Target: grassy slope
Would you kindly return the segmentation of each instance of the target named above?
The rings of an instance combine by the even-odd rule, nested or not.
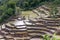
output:
[[[22,16],[25,16],[27,19],[29,15],[31,17],[33,18],[36,18],[38,16],[36,14],[31,11],[22,11]]]

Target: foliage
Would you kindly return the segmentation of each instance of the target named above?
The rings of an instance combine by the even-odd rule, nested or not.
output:
[[[60,0],[56,0],[53,2],[55,5],[59,5],[60,4]]]
[[[51,0],[21,0],[19,1],[20,3],[19,4],[21,8],[23,8],[25,10],[32,9],[40,5],[42,5],[42,2],[49,1]]]
[[[52,2],[54,6],[55,5],[60,4],[60,0],[1,0],[0,3],[0,22],[2,22],[2,21],[7,19],[13,15],[15,14],[16,8],[17,6],[24,10],[29,10],[39,6],[43,4],[45,3],[43,2]],[[56,8],[54,7],[53,6],[51,13],[50,14],[54,16],[55,18],[57,13],[58,12]]]
[[[56,37],[55,33],[51,39],[50,36],[46,34],[43,39],[44,40],[60,40],[60,38],[56,38],[55,35]]]
[[[57,18],[58,11],[57,7],[54,7],[54,5],[51,9],[50,13],[50,17],[55,18]]]
[[[1,5],[0,8],[0,16],[1,14],[0,18],[0,22],[4,21],[13,15],[15,15],[15,4],[16,6],[15,2],[11,2],[11,0],[10,0],[6,3],[8,4]]]
[[[45,35],[43,40],[50,40],[50,39],[49,35]]]

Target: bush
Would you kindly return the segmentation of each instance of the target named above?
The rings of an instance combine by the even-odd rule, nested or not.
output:
[[[10,8],[6,11],[7,15],[12,16],[10,15],[14,15],[13,11],[15,11],[11,8]]]
[[[10,1],[6,2],[8,3],[1,6],[0,7],[0,13],[1,11],[0,16],[0,22],[3,22],[13,15],[15,15],[15,4],[16,6],[15,2],[8,0]]]

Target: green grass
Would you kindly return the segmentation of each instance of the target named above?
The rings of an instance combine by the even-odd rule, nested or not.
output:
[[[38,17],[37,16],[36,14],[31,11],[22,11],[22,16],[25,16],[25,18],[28,18],[28,16],[34,18]]]
[[[60,38],[55,36],[57,35],[55,34],[53,34],[51,39],[50,36],[46,34],[43,38],[43,40],[60,40]]]

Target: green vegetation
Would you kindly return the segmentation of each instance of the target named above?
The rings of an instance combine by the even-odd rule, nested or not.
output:
[[[57,14],[58,15],[60,16],[60,14],[58,14],[58,10],[57,7],[60,6],[60,0],[0,0],[0,23],[4,22],[5,21],[11,17],[11,16],[15,16],[17,14],[21,13],[20,10],[23,11],[22,14],[22,16],[26,17],[26,19],[29,17],[33,18],[34,16],[34,18],[38,16],[31,11],[31,10],[35,9],[35,8],[40,6],[43,5],[48,4],[49,7],[50,5],[51,10],[49,11],[50,13],[49,12],[50,18],[58,18]],[[60,39],[57,39],[57,38],[53,36],[51,39],[50,36],[46,35],[45,35],[43,40],[60,40]],[[38,10],[36,11],[46,14],[42,11],[38,11]]]
[[[53,18],[57,18],[58,16],[57,17],[58,12],[57,7],[52,7],[50,13],[50,17]]]
[[[45,35],[43,40],[60,40],[60,38],[56,38],[55,35],[56,37],[55,33],[51,39],[49,35]]]
[[[52,2],[52,0],[21,0],[23,1],[20,0],[19,2],[22,2],[17,5],[24,10],[30,10],[39,6],[43,4],[43,2]]]
[[[11,16],[15,15],[15,12],[16,2],[15,2],[11,0],[7,1],[9,2],[3,4],[3,0],[2,3],[3,5],[0,6],[0,22],[2,22],[9,18]],[[8,0],[4,0],[6,1]]]
[[[19,7],[24,10],[30,10],[35,8],[41,5],[45,4],[45,2],[52,3],[53,5],[51,6],[55,5],[59,5],[60,4],[60,0],[0,0],[0,22],[4,21],[10,17],[14,15],[15,15],[16,9],[16,7]],[[55,18],[55,14],[58,12],[56,12],[54,14],[51,12]],[[55,11],[58,11],[54,9],[56,8],[54,8],[52,9]]]
[[[29,15],[31,17],[34,18],[38,17],[36,14],[31,11],[23,11],[22,14],[23,17],[24,15],[27,20]]]

